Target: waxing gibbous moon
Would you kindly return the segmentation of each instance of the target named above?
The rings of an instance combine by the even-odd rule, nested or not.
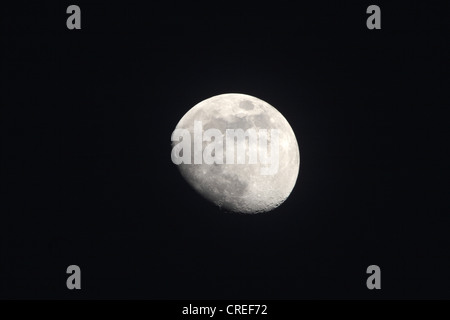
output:
[[[208,164],[204,162],[200,164],[190,163],[181,163],[177,165],[185,180],[201,195],[218,206],[228,211],[250,214],[265,212],[272,210],[282,204],[292,192],[298,176],[300,163],[300,153],[295,135],[290,125],[280,112],[265,101],[249,95],[233,93],[214,96],[202,101],[193,107],[181,118],[175,129],[187,129],[192,137],[194,137],[195,122],[201,121],[203,132],[209,129],[217,129],[225,135],[228,129],[241,129],[245,131],[253,128],[255,131],[277,129],[278,137],[278,161],[276,171],[269,174],[262,174],[262,170],[269,165],[258,162],[250,163],[247,149],[245,163],[229,163],[224,160],[222,164]],[[267,140],[268,151],[275,145],[269,136]],[[223,143],[223,157],[225,160],[226,143]],[[209,141],[202,141],[202,148],[208,145]],[[173,139],[171,144],[175,147],[179,142]],[[194,151],[194,138],[189,142]],[[249,147],[250,140],[246,140],[246,146]],[[253,144],[258,148],[259,144]]]

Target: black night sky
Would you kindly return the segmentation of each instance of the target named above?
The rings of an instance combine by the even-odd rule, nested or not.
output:
[[[82,30],[67,30],[66,25],[68,2],[29,1],[2,9],[0,200],[0,299],[367,299],[450,298],[450,252],[449,162],[445,159],[449,151],[448,75],[450,54],[447,9],[437,2],[430,3],[346,1],[287,4],[263,1],[254,6],[212,1],[208,5],[142,2],[77,1],[82,13]],[[253,216],[225,213],[199,196],[184,180],[171,160],[171,133],[182,116],[197,103],[214,95],[231,92],[245,93],[267,101],[283,114],[296,133],[301,155],[300,173],[294,190],[284,204],[272,212]],[[66,289],[66,266],[78,264],[82,272],[82,291]],[[366,29],[366,8],[373,3],[381,7],[382,30]],[[382,290],[368,290],[366,268],[373,264],[380,266]]]

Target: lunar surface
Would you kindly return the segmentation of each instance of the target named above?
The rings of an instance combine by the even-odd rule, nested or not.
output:
[[[194,163],[194,151],[192,151],[190,163],[181,163],[177,166],[185,180],[199,193],[207,199],[227,211],[252,214],[270,211],[277,207],[285,201],[294,187],[298,176],[300,163],[300,153],[295,135],[288,122],[280,112],[266,102],[255,97],[243,94],[230,93],[214,96],[199,103],[190,109],[177,124],[176,129],[187,129],[192,137],[194,137],[194,123],[201,120],[203,131],[214,128],[219,130],[223,135],[223,164]],[[267,168],[269,164],[263,164],[258,157],[257,163],[250,163],[249,158],[250,147],[257,147],[259,156],[261,145],[251,142],[249,138],[245,140],[245,163],[230,163],[226,161],[227,141],[225,135],[227,129],[240,129],[244,130],[253,129],[257,132],[262,129],[270,130],[277,129],[278,137],[278,158],[276,170],[269,174],[262,174],[263,168]],[[267,153],[274,149],[273,136],[269,135],[267,141]],[[182,156],[185,149],[176,155],[172,149],[172,161]],[[202,151],[211,142],[202,140]],[[175,141],[172,134],[172,144],[174,148],[182,139]],[[191,150],[194,150],[194,138],[190,142]],[[237,145],[235,151],[237,155]]]

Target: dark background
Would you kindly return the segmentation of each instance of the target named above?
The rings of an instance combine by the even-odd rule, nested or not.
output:
[[[274,1],[251,4],[211,1],[207,4],[134,2],[80,1],[82,30],[66,29],[68,2],[27,2],[2,6],[1,58],[0,267],[0,299],[62,298],[107,299],[335,299],[450,298],[449,170],[448,65],[449,53],[448,5],[441,2],[392,2],[345,1],[286,4]],[[170,134],[179,120],[195,103],[214,95],[229,92],[245,93],[261,98],[277,108],[288,120],[298,138],[302,163],[296,186],[284,204],[272,212],[250,216],[222,212],[202,198],[183,179],[170,158]],[[74,263],[82,267],[82,291],[66,289],[66,267]],[[366,29],[366,8],[373,3],[381,7],[382,30]],[[380,265],[382,290],[366,289],[366,268],[372,264]]]

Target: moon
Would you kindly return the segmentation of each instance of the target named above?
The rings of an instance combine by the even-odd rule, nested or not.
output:
[[[187,129],[192,137],[194,137],[194,121],[201,121],[203,132],[209,129],[217,129],[225,135],[226,129],[240,129],[244,130],[253,129],[258,132],[263,129],[269,130],[277,128],[278,136],[278,165],[275,173],[263,175],[261,169],[268,166],[260,162],[249,164],[249,152],[247,147],[245,163],[229,163],[224,161],[223,164],[192,163],[179,163],[178,168],[185,180],[202,196],[226,211],[248,214],[253,214],[271,211],[279,206],[288,198],[296,183],[300,166],[300,153],[295,135],[289,123],[279,111],[265,101],[249,95],[237,93],[228,93],[211,97],[198,103],[185,114],[178,123],[175,129]],[[268,137],[267,142],[267,153],[274,147],[274,142]],[[194,151],[194,138],[189,144]],[[203,150],[208,142],[202,141]],[[177,145],[178,141],[172,141],[172,146]],[[225,159],[226,148],[224,147],[223,158]],[[246,146],[249,147],[249,140],[245,140]],[[261,147],[256,143],[259,153]]]

